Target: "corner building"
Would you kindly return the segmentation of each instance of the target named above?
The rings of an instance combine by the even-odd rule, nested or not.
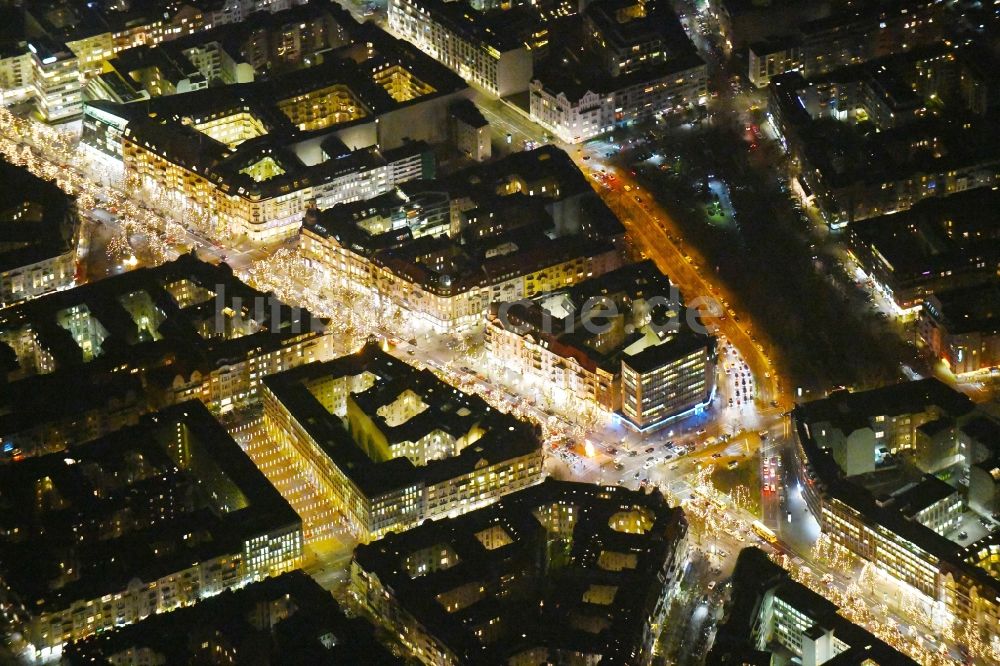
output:
[[[495,504],[459,517],[429,522],[403,534],[393,534],[357,549],[351,567],[351,595],[423,664],[438,666],[457,664],[607,664],[643,666],[652,662],[668,609],[688,561],[686,520],[682,510],[668,505],[658,490],[648,494],[619,487],[550,480],[509,495]]]
[[[90,443],[59,452],[0,467],[0,484],[5,518],[0,537],[0,558],[4,563],[2,582],[22,624],[18,629],[43,660],[58,655],[64,644],[194,603],[206,597],[300,567],[303,541],[300,518],[201,403],[192,401],[147,416],[139,425],[123,429]]]
[[[429,370],[419,370],[383,352],[371,341],[356,353],[324,363],[312,363],[264,380],[265,426],[269,437],[290,451],[297,464],[343,513],[352,532],[363,542],[412,528],[425,520],[460,514],[490,504],[510,492],[538,483],[542,478],[542,456],[537,429],[512,417],[495,411],[482,400],[441,382]]]

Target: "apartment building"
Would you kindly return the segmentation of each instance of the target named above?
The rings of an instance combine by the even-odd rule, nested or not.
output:
[[[542,459],[539,434],[533,426],[491,409],[481,398],[462,392],[440,381],[428,370],[420,370],[381,351],[372,340],[356,353],[323,363],[313,363],[265,379],[265,422],[268,436],[293,453],[295,465],[315,483],[344,516],[353,534],[364,543],[393,532],[406,531],[428,520],[458,515],[492,503],[509,493],[539,482],[542,478]]]
[[[391,229],[375,224],[354,206],[330,208],[303,226],[301,248],[308,262],[332,283],[368,291],[418,318],[437,331],[461,330],[482,322],[491,302],[512,301],[570,285],[621,266],[623,227],[592,191],[566,154],[549,146],[516,154],[494,163],[474,167],[409,191],[448,193],[448,218],[443,218],[443,207],[419,209]],[[441,226],[428,225],[432,216]]]
[[[374,627],[363,619],[348,616],[332,596],[304,571],[298,570],[250,584],[238,590],[224,592],[173,612],[153,615],[137,623],[117,628],[68,645],[63,653],[62,662],[68,665],[108,662],[116,663],[131,662],[187,663],[211,656],[232,659],[237,662],[262,660],[266,663],[317,663],[327,659],[330,663],[396,666],[403,663],[378,642],[374,634]]]
[[[204,598],[298,568],[302,557],[302,521],[201,403],[189,401],[146,417],[139,425],[120,430],[95,441],[0,468],[13,525],[0,538],[5,569],[3,579],[10,603],[17,603],[22,633],[41,659],[56,657],[67,643],[198,602]]]
[[[733,574],[728,604],[714,643],[706,662],[710,666],[721,666],[734,663],[763,664],[791,655],[803,665],[818,666],[825,664],[898,664],[902,666],[916,666],[916,662],[842,615],[839,608],[820,594],[793,579],[789,573],[770,560],[762,550],[752,547],[740,550]]]
[[[766,87],[774,77],[789,71],[799,71],[809,79],[843,67],[857,65],[894,54],[900,54],[935,43],[945,35],[946,18],[943,4],[934,0],[902,0],[895,2],[862,2],[841,11],[829,11],[832,3],[816,3],[805,11],[815,11],[826,4],[827,15],[790,26],[780,35],[768,29],[766,38],[749,44],[749,79],[759,87]],[[779,19],[770,26],[780,26],[783,22]],[[785,12],[794,17],[794,12]]]
[[[74,200],[52,183],[41,180],[26,170],[0,160],[0,236],[6,249],[0,252],[0,307],[73,287],[76,283],[77,242],[80,231],[80,223]]]
[[[505,29],[503,20],[493,21],[463,2],[444,2],[440,0],[391,0],[388,7],[388,25],[391,32],[414,45],[473,85],[499,97],[504,97],[527,90],[532,75],[533,57],[528,46]]]
[[[149,3],[140,7],[126,8],[122,2],[103,5],[83,0],[61,0],[51,3],[25,3],[12,7],[5,15],[14,46],[0,53],[0,97],[7,102],[34,102],[42,121],[58,122],[78,117],[82,110],[83,92],[88,82],[105,74],[105,62],[121,52],[137,47],[153,47],[226,25],[238,24],[246,20],[256,23],[266,22],[259,15],[283,12],[289,17],[301,2],[258,0],[228,0],[216,3]],[[282,47],[281,54],[294,54],[296,44],[292,41]]]
[[[993,420],[962,394],[931,378],[864,392],[837,392],[826,399],[798,406],[793,413],[796,437],[795,475],[810,511],[833,542],[939,603],[958,620],[971,622],[983,634],[995,632],[1000,620],[998,585],[991,568],[992,533],[970,544],[955,534],[957,523],[970,498],[982,499],[961,482],[970,468],[980,466],[997,457],[996,440],[976,442],[974,423]],[[943,462],[955,472],[951,484],[929,475],[909,485],[898,473],[899,463],[883,450],[889,446],[911,446],[915,442],[945,450],[919,453],[914,459],[918,466]]]
[[[351,595],[421,663],[436,666],[472,663],[609,663],[640,666],[651,662],[669,608],[688,561],[686,520],[681,509],[669,507],[658,490],[648,494],[617,487],[549,480],[511,494],[492,505],[461,516],[425,523],[403,534],[392,534],[356,549],[351,567]]]
[[[492,371],[511,380],[527,381],[537,387],[537,391],[560,407],[587,405],[619,412],[631,426],[644,429],[663,424],[711,401],[715,385],[715,340],[700,330],[700,322],[683,305],[678,291],[650,260],[616,269],[568,287],[547,291],[521,302],[492,303],[485,330],[487,352]]]
[[[563,141],[577,143],[627,124],[650,118],[690,112],[707,100],[707,69],[684,31],[676,15],[663,3],[626,0],[596,0],[588,4],[577,21],[554,25],[549,36],[554,44],[547,59],[537,66],[530,86],[529,109],[532,118]]]
[[[318,65],[264,81],[157,97],[140,106],[95,102],[85,116],[83,143],[114,158],[120,151],[126,174],[134,175],[143,186],[203,211],[224,231],[244,236],[254,242],[268,242],[297,233],[304,211],[379,196],[408,180],[433,177],[433,156],[429,145],[449,142],[449,106],[467,95],[467,88],[461,80],[410,46],[371,30],[359,36],[367,46],[352,43]]]
[[[992,373],[1000,366],[1000,327],[997,322],[1000,311],[1000,287],[994,280],[977,286],[936,291],[924,301],[918,323],[918,331],[922,340],[937,358],[945,362],[952,373],[959,375],[988,371]]]
[[[1000,171],[1000,143],[994,141],[996,120],[993,114],[982,115],[974,109],[974,98],[960,92],[957,59],[949,59],[950,46],[926,51],[916,51],[807,80],[798,72],[781,75],[771,83],[768,111],[772,122],[790,156],[807,198],[819,208],[830,228],[838,229],[856,221],[904,211],[927,199],[948,197],[971,189],[995,187]],[[934,70],[953,68],[955,76],[934,76]],[[880,131],[865,132],[870,125]],[[843,146],[855,146],[845,152]]]
[[[122,400],[119,410],[132,403],[137,409],[198,398],[217,413],[257,401],[263,376],[331,356],[334,342],[327,334],[326,323],[313,317],[308,311],[291,307],[238,281],[226,265],[212,266],[188,254],[155,268],[143,268],[4,308],[0,320],[0,342],[12,365],[3,369],[14,394],[6,398],[20,405],[17,386],[40,391],[36,401],[79,406],[68,410],[60,428],[37,430],[28,415],[5,414],[5,443],[26,457],[65,446],[59,435],[89,429],[77,420],[95,412],[95,407],[80,403],[93,396],[59,398],[67,382],[98,386],[99,375],[136,374],[143,386],[130,400],[125,397],[137,387],[121,387],[116,392]],[[94,430],[105,420],[95,415]]]
[[[850,225],[847,236],[849,250],[878,289],[904,313],[925,314],[932,319],[941,313],[943,304],[934,313],[922,311],[936,295],[962,289],[983,289],[978,294],[983,297],[981,312],[989,313],[989,286],[995,282],[1000,265],[1000,254],[997,243],[1000,233],[983,212],[1000,201],[1000,195],[990,188],[983,187],[942,198],[930,198],[905,211],[864,220]],[[975,326],[975,302],[963,307],[958,290],[956,313],[969,314],[969,324]],[[932,339],[932,322],[926,318],[921,329],[939,356],[945,349]],[[960,367],[957,349],[953,361],[956,368]]]

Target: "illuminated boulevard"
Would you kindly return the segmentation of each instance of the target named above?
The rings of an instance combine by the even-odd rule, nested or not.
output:
[[[852,618],[924,663],[935,663],[941,650],[958,660],[953,644],[936,640],[932,612],[917,594],[887,582],[838,553],[819,554],[823,547],[816,523],[805,511],[797,490],[782,479],[780,460],[787,459],[788,411],[793,400],[790,381],[782,377],[781,360],[768,358],[773,349],[759,335],[751,313],[737,311],[726,287],[715,280],[703,257],[680,243],[681,232],[666,210],[629,174],[602,160],[603,142],[595,141],[582,147],[562,146],[626,227],[636,257],[648,257],[678,285],[686,300],[718,308],[705,320],[720,335],[719,392],[709,411],[650,433],[635,433],[606,413],[560,414],[546,407],[530,387],[505,386],[478,369],[488,365],[475,340],[480,331],[465,337],[433,335],[419,329],[390,332],[365,310],[368,301],[362,299],[352,321],[353,336],[345,336],[345,351],[371,332],[386,335],[401,358],[429,366],[458,386],[479,393],[498,408],[531,418],[547,428],[548,471],[555,476],[604,483],[657,486],[689,513],[703,585],[725,582],[740,547],[754,543],[786,555],[784,563],[795,575],[845,608]],[[227,262],[252,281],[277,280],[260,288],[275,288],[284,299],[329,316],[345,314],[305,274],[297,273],[294,246],[276,252],[240,245],[226,247],[227,239],[211,238],[211,229],[197,228],[172,206],[169,216],[154,196],[141,205],[123,194],[124,182],[111,187],[112,178],[86,159],[63,160],[75,138],[58,136],[50,128],[18,121],[6,113],[0,119],[0,152],[81,196],[81,207],[96,227],[110,227],[110,272],[161,261],[195,246],[202,257]],[[294,496],[293,503],[306,524],[307,537],[316,548],[308,569],[331,588],[341,584],[351,543],[335,528],[329,511],[283,456],[262,444],[257,420],[230,423],[235,435],[278,488]],[[499,107],[488,113],[495,126],[516,128],[521,134],[541,141],[545,133],[513,111]],[[711,482],[712,468],[766,467],[749,471],[753,483],[721,492]],[[693,599],[702,610],[683,619],[715,617],[721,597],[716,591]],[[754,391],[752,400],[732,402],[744,362]],[[758,519],[780,538],[773,545],[750,526]],[[420,335],[423,339],[415,348],[404,341]]]

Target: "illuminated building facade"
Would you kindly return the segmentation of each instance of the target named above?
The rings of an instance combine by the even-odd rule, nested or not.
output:
[[[209,81],[195,65],[181,53],[176,53],[168,44],[155,47],[140,46],[121,52],[111,59],[105,61],[102,73],[88,80],[84,94],[87,101],[104,100],[121,103],[208,88]]]
[[[789,71],[800,71],[807,77],[817,76],[839,68],[863,63],[894,54],[904,53],[937,42],[944,33],[944,13],[942,4],[933,0],[904,0],[892,3],[868,2],[793,26],[782,25],[791,17],[820,13],[829,12],[830,3],[798,3],[800,11],[788,11],[785,5],[766,8],[761,11],[784,15],[764,23],[767,36],[749,45],[749,79],[759,87],[766,87],[772,78]],[[781,26],[787,29],[778,34],[773,31]],[[747,4],[740,0],[728,4]],[[751,28],[747,33],[758,32]]]
[[[772,655],[791,655],[804,665],[817,666],[821,664],[893,664],[913,666],[917,663],[840,614],[837,606],[816,592],[792,579],[789,573],[773,562],[757,547],[741,549],[732,577],[732,588],[726,613],[706,662],[710,666],[722,666],[735,663],[758,664],[772,663]]]
[[[1000,624],[1000,583],[993,575],[988,554],[979,558],[975,546],[962,546],[953,535],[965,505],[977,509],[982,497],[965,486],[949,484],[929,474],[920,481],[887,493],[885,484],[896,464],[886,447],[909,445],[937,424],[955,434],[940,441],[953,441],[956,475],[996,457],[996,440],[991,441],[988,452],[970,436],[970,424],[987,417],[967,397],[935,380],[922,380],[859,393],[836,392],[828,398],[798,406],[793,413],[797,439],[794,471],[809,509],[832,541],[875,566],[882,572],[926,595],[957,620],[969,620],[981,632],[995,632]],[[879,481],[877,494],[869,483]]]
[[[924,301],[918,323],[919,336],[936,357],[945,362],[951,372],[957,375],[987,371],[992,371],[1000,366],[1000,285],[993,281],[976,286],[938,291]]]
[[[18,49],[0,49],[0,103],[7,105],[17,104],[33,99],[34,95],[32,67],[32,58],[29,51]]]
[[[65,120],[77,116],[82,111],[81,76],[77,57],[61,45],[46,39],[36,39],[29,43],[32,83],[32,95],[35,100],[39,115],[43,121],[50,122]]]
[[[101,63],[97,74],[88,78],[85,90],[85,99],[125,102],[185,92],[206,87],[210,82],[228,84],[252,82],[259,74],[270,77],[308,66],[323,59],[321,54],[351,43],[360,27],[348,12],[326,0],[316,1],[275,12],[256,12],[237,23],[223,23],[207,29],[156,44],[143,44],[115,52]]]
[[[655,115],[688,110],[704,101],[707,94],[707,71],[704,63],[696,58],[682,63],[673,63],[678,69],[660,74],[653,78],[629,76],[608,80],[606,85],[582,82],[578,86],[570,81],[540,74],[530,85],[530,117],[565,142],[578,143],[612,130],[619,124],[638,121]]]
[[[707,69],[685,33],[676,15],[663,3],[622,0],[597,0],[585,6],[578,32],[560,33],[553,27],[553,39],[558,46],[544,63],[537,65],[530,87],[529,107],[531,118],[565,142],[577,143],[612,130],[618,125],[631,123],[657,115],[688,111],[706,101]]]
[[[623,228],[563,152],[548,146],[468,169],[448,177],[404,189],[408,192],[446,193],[450,212],[446,221],[441,206],[425,206],[391,228],[380,225],[356,206],[336,207],[323,212],[303,227],[301,249],[310,265],[335,284],[370,290],[439,331],[454,331],[480,324],[492,302],[516,300],[571,285],[621,266]]]
[[[264,403],[266,434],[294,453],[296,464],[343,514],[350,529],[364,543],[390,533],[408,530],[426,520],[461,514],[496,501],[503,496],[542,480],[542,458],[538,434],[532,426],[492,410],[483,400],[442,383],[429,370],[419,370],[381,351],[371,341],[357,353],[324,363],[314,363],[265,379]]]
[[[865,220],[850,225],[847,236],[850,251],[877,288],[895,303],[902,312],[922,315],[919,331],[938,357],[946,359],[955,371],[962,371],[964,364],[977,362],[957,355],[962,343],[956,340],[956,351],[949,352],[946,334],[949,324],[942,299],[934,300],[939,293],[961,319],[968,319],[970,329],[955,328],[956,332],[976,329],[982,313],[989,319],[990,287],[1000,269],[1000,232],[980,212],[1000,203],[1000,194],[989,188],[980,188],[939,199],[928,199],[906,211]],[[954,297],[946,296],[946,291],[955,293]]]
[[[494,303],[491,307],[485,331],[487,352],[495,373],[508,372],[519,380],[528,380],[560,406],[582,403],[620,412],[636,427],[643,428],[666,421],[709,401],[715,387],[714,368],[715,342],[710,336],[694,334],[677,290],[650,260],[605,273],[568,287],[539,294],[527,301]]]
[[[669,507],[658,490],[649,494],[616,487],[547,480],[542,484],[508,495],[495,504],[460,517],[426,523],[403,534],[392,534],[356,549],[351,568],[351,594],[422,663],[437,666],[472,663],[607,663],[637,665],[650,663],[669,605],[687,563],[687,524],[681,509]]]
[[[54,184],[39,179],[27,171],[0,160],[0,238],[7,249],[0,251],[0,307],[72,287],[76,281],[76,248],[80,225],[75,202]]]
[[[19,33],[21,46],[0,55],[0,98],[6,103],[33,101],[40,117],[49,123],[77,117],[82,110],[83,93],[87,83],[105,73],[105,62],[121,52],[137,47],[153,47],[205,31],[241,22],[257,13],[249,22],[259,25],[268,22],[258,14],[283,12],[289,17],[300,2],[257,0],[227,0],[212,5],[156,2],[127,10],[118,4],[101,5],[80,0],[63,0],[52,3],[18,5],[12,9],[11,30]],[[290,38],[282,52],[292,54],[300,43]]]
[[[621,384],[622,396],[621,413],[629,424],[640,430],[646,430],[693,412],[707,408],[715,394],[715,370],[716,346],[714,337],[689,333],[666,339],[632,354],[626,353],[622,358]]]
[[[180,404],[146,417],[139,425],[124,429],[90,443],[0,467],[9,512],[0,543],[5,568],[3,581],[20,609],[24,635],[42,658],[57,656],[63,644],[193,603],[206,597],[300,567],[302,554],[301,520],[200,402]]]
[[[257,401],[262,377],[332,355],[332,343],[324,322],[313,318],[310,312],[285,305],[268,295],[249,288],[234,277],[228,267],[206,264],[187,254],[173,261],[155,268],[144,268],[5,308],[0,316],[0,342],[12,365],[5,369],[11,385],[58,391],[61,377],[68,382],[82,374],[91,376],[135,373],[143,379],[146,402],[163,405],[198,398],[216,412]],[[40,433],[29,427],[31,418],[14,415],[8,418],[18,424],[7,431],[33,433],[13,444],[26,456],[65,446],[65,442],[35,439]],[[46,393],[47,400],[59,402],[58,394]],[[45,381],[32,381],[47,374],[52,378]]]
[[[836,230],[856,221],[904,211],[926,199],[947,197],[973,189],[996,187],[1000,162],[1000,141],[995,140],[997,120],[968,91],[962,81],[977,72],[962,65],[975,56],[943,44],[806,79],[800,72],[787,73],[771,80],[768,109],[772,124],[792,159],[804,192],[821,211],[827,223]],[[843,145],[857,145],[857,149],[844,154]]]
[[[61,663],[71,666],[92,663],[152,663],[175,664],[206,660],[216,663],[305,664],[362,664],[378,666],[396,666],[402,663],[376,640],[373,626],[362,619],[346,617],[333,597],[303,571],[293,571],[250,584],[240,589],[227,591],[171,612],[152,615],[139,622],[95,635],[65,647]]]
[[[410,42],[466,80],[496,96],[501,97],[525,91],[532,77],[533,57],[528,46],[511,35],[501,18],[494,26],[484,16],[464,2],[449,3],[438,0],[390,0],[388,7],[388,24],[390,31],[400,38]]]
[[[220,228],[257,242],[269,242],[298,232],[304,210],[371,198],[410,180],[434,177],[434,160],[429,145],[449,141],[449,106],[469,91],[460,79],[409,45],[390,38],[373,28],[359,29],[358,41],[326,54],[322,64],[257,83],[227,86],[156,98],[139,106],[94,102],[95,114],[88,111],[83,142],[114,158],[119,152],[112,139],[121,135],[121,156],[127,176],[135,176],[144,187],[199,209]]]

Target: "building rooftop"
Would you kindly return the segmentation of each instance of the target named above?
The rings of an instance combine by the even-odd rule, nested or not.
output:
[[[755,637],[756,628],[761,622],[761,607],[767,596],[771,595],[784,601],[815,623],[804,630],[804,634],[817,638],[827,632],[832,632],[835,640],[841,643],[842,650],[830,659],[821,663],[839,666],[859,666],[870,664],[916,665],[915,661],[902,654],[860,626],[851,622],[839,614],[837,606],[816,592],[793,580],[787,571],[771,561],[763,551],[753,546],[740,551],[732,577],[732,589],[725,621],[720,625],[713,648],[709,654],[706,663],[710,666],[741,666],[748,663],[771,664],[771,646],[760,644]]]
[[[96,635],[68,646],[63,652],[62,663],[71,666],[109,662],[144,649],[171,664],[189,663],[197,659],[198,653],[221,644],[236,663],[333,665],[366,664],[386,666],[404,663],[386,650],[374,637],[373,627],[363,619],[348,619],[329,593],[301,570],[253,583],[237,591],[226,591],[195,604],[167,613],[154,614],[140,622]]]
[[[37,178],[26,169],[12,165],[0,158],[0,272],[6,272],[64,254],[74,247],[74,241],[79,225],[74,200],[53,183]]]
[[[656,43],[664,50],[659,53],[648,53],[649,57],[669,62],[677,58],[686,58],[697,51],[688,38],[680,21],[667,2],[660,0],[594,0],[587,4],[583,12],[605,43],[605,48],[615,51],[627,51],[638,45],[645,47]]]
[[[715,339],[711,336],[694,333],[689,330],[656,344],[652,344],[633,354],[626,353],[622,358],[623,363],[640,373],[650,372],[661,367],[665,364],[687,354],[706,347],[715,348]]]
[[[364,26],[355,28],[355,42],[329,52],[315,65],[249,83],[238,83],[123,104],[101,101],[89,103],[126,120],[125,138],[150,149],[174,163],[193,169],[211,181],[247,198],[270,198],[300,187],[322,184],[346,172],[385,163],[390,156],[376,145],[349,150],[337,135],[358,124],[370,123],[387,113],[466,89],[466,84],[457,76],[408,43],[396,40],[379,30]],[[271,169],[254,169],[265,160]],[[408,149],[425,151],[421,144]],[[312,99],[308,112],[301,110]],[[321,142],[325,156],[316,149]]]
[[[970,333],[994,334],[1000,332],[1000,283],[992,281],[981,285],[935,292],[933,298],[937,301],[934,305],[935,316],[943,323],[948,334],[955,335]]]
[[[681,73],[704,64],[673,12],[663,6],[655,12],[619,24],[617,13],[628,14],[627,8],[637,6],[634,2],[602,1],[589,4],[586,10],[587,21],[601,30],[606,46],[600,47],[590,34],[583,15],[573,15],[548,24],[551,44],[548,57],[535,65],[534,77],[551,94],[563,94],[574,104],[589,92],[603,95]],[[642,51],[650,56],[639,65],[634,63],[616,76],[607,68],[610,63],[618,64],[619,50],[630,51],[632,42],[639,44]],[[650,42],[659,42],[659,46],[653,47]]]
[[[426,523],[403,534],[393,534],[355,550],[355,566],[376,577],[398,604],[463,663],[506,663],[509,658],[536,648],[558,663],[557,653],[596,656],[603,663],[632,663],[642,649],[643,635],[668,585],[672,585],[687,526],[682,510],[669,507],[658,490],[648,494],[623,488],[551,480],[507,496],[488,507],[458,517]],[[435,554],[429,567],[421,563],[428,552]],[[479,590],[475,595],[458,594],[466,588]]]
[[[997,455],[1000,455],[1000,423],[993,419],[978,415],[964,422],[960,427],[961,432],[967,437],[971,439],[978,444],[989,449],[993,449]]]
[[[839,390],[830,394],[827,398],[806,403],[795,407],[800,420],[807,423],[826,423],[847,435],[856,430],[870,426],[870,421],[876,416],[896,416],[923,411],[934,405],[951,417],[966,415],[974,409],[974,403],[966,396],[935,378],[929,378],[884,387],[867,391],[855,391]]]
[[[572,358],[592,371],[599,367],[612,374],[618,373],[622,359],[636,369],[674,355],[684,346],[704,345],[710,342],[710,337],[693,334],[687,326],[687,312],[680,300],[680,294],[665,275],[658,271],[651,259],[620,268],[557,291],[545,292],[526,300],[513,303],[494,303],[491,307],[491,318],[497,325],[544,342],[553,353]],[[612,309],[615,316],[601,314]]]
[[[57,428],[62,423],[86,423],[88,413],[106,413],[113,418],[132,411],[147,412],[146,388],[137,373],[94,373],[88,366],[75,366],[57,373],[34,375],[12,383],[0,391],[0,437],[4,440],[0,458],[6,460],[12,457],[33,453],[16,450],[20,447],[14,444],[15,435],[23,435],[49,427]]]
[[[479,109],[472,101],[467,99],[458,101],[449,107],[449,111],[451,115],[470,127],[477,128],[481,128],[490,126],[488,122]]]
[[[545,89],[555,94],[563,93],[571,102],[577,102],[589,92],[604,95],[636,85],[677,74],[705,64],[703,59],[693,50],[689,52],[679,52],[669,60],[642,67],[617,76],[611,76],[604,73],[598,58],[585,52],[577,51],[567,55],[567,59],[572,58],[573,67],[557,58],[550,58],[536,66],[534,78],[540,81]]]
[[[958,580],[969,581],[978,588],[980,596],[993,595],[1000,600],[1000,583],[983,569],[969,564],[963,554],[964,550],[953,542],[918,522],[911,520],[898,503],[881,501],[851,477],[847,477],[828,450],[821,448],[810,433],[817,423],[827,422],[848,432],[850,427],[859,427],[860,419],[879,414],[896,415],[922,411],[927,405],[936,405],[950,416],[968,415],[974,408],[973,403],[963,394],[932,378],[855,393],[839,392],[826,399],[797,406],[793,412],[796,433],[814,482],[821,488],[825,497],[838,501],[856,511],[864,522],[894,533],[925,553]],[[944,487],[933,484],[942,491]]]
[[[912,81],[927,77],[927,70],[944,72],[946,62],[954,76],[967,76],[958,71],[982,56],[978,51],[944,42],[846,67],[805,79],[800,71],[792,71],[772,78],[771,102],[785,129],[793,132],[812,168],[818,168],[824,180],[834,188],[857,183],[876,185],[908,177],[943,173],[976,164],[1000,163],[1000,142],[996,131],[1000,120],[994,112],[981,115],[966,108],[968,101],[944,83],[919,87]],[[866,111],[883,106],[888,114],[857,115],[856,108],[846,108],[846,102],[855,102]],[[865,88],[847,95],[851,85]],[[841,96],[826,97],[834,89]]]
[[[1000,229],[989,215],[983,215],[984,210],[994,210],[1000,203],[1000,192],[984,187],[940,198],[929,198],[902,212],[854,222],[850,230],[852,243],[873,249],[897,282],[931,278],[949,271],[971,270],[984,261],[989,266],[1000,266]]]
[[[370,497],[422,483],[429,485],[469,473],[478,468],[531,453],[540,447],[539,434],[534,427],[513,417],[494,410],[478,396],[465,393],[441,381],[430,370],[420,370],[380,350],[378,345],[370,342],[356,353],[327,362],[307,364],[263,379],[265,387],[291,414],[343,474],[364,494]],[[364,377],[362,385],[351,388],[345,417],[332,412],[321,397],[324,383],[346,377]],[[438,431],[466,444],[452,456],[432,450],[431,436]],[[392,457],[393,446],[418,446],[407,455]],[[365,435],[357,424],[361,421],[378,433],[377,442]]]
[[[235,360],[281,348],[295,340],[325,332],[326,322],[313,317],[309,311],[288,306],[240,282],[227,265],[210,265],[190,255],[185,255],[155,268],[142,268],[12,306],[0,312],[0,347],[16,358],[21,371],[7,374],[11,377],[52,374],[50,398],[62,391],[59,383],[75,375],[71,369],[85,367],[91,375],[106,374],[126,368],[141,373],[147,384],[168,389],[178,375],[185,379],[196,371],[206,374]],[[21,417],[15,414],[0,414],[0,423]]]
[[[243,550],[244,540],[265,532],[301,523],[298,516],[200,402],[186,402],[145,417],[140,424],[64,451],[0,466],[0,558],[5,564],[4,581],[26,606],[38,613],[60,610],[81,599],[91,599],[125,589],[134,579],[147,583],[215,557]]]
[[[926,474],[917,482],[913,482],[898,490],[888,497],[881,500],[884,504],[890,504],[905,516],[912,518],[921,511],[937,503],[954,495],[958,492],[953,486],[931,474]]]
[[[374,231],[359,223],[383,205],[398,206],[403,198],[397,193],[375,202],[341,204],[320,212],[307,228],[317,236],[336,239],[337,243],[368,258],[391,272],[440,295],[449,296],[496,283],[574,258],[611,251],[624,232],[620,222],[594,193],[565,153],[549,145],[534,150],[516,153],[496,162],[475,166],[440,179],[404,185],[401,190],[409,199],[423,193],[465,200],[464,227],[435,235],[419,235],[419,214],[397,229]]]
[[[506,11],[478,11],[465,1],[450,2],[443,0],[414,0],[416,4],[427,14],[433,17],[434,21],[467,41],[487,49],[491,48],[498,52],[497,59],[500,54],[520,48],[525,48],[525,44],[517,39],[517,35],[511,31],[506,23]]]
[[[1000,162],[1000,142],[997,121],[991,118],[974,117],[958,114],[954,116],[925,118],[912,123],[880,131],[862,129],[833,121],[813,124],[807,131],[806,150],[812,164],[820,168],[833,186],[845,186],[854,182],[876,184],[904,178],[914,175],[945,172],[982,162]]]
[[[751,13],[758,13],[781,12],[803,4],[810,4],[808,0],[722,0],[721,5],[729,16],[733,17]]]

